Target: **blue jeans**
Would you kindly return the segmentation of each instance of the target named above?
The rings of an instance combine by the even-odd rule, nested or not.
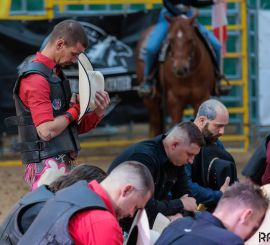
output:
[[[149,76],[151,72],[160,49],[163,41],[166,37],[169,28],[169,24],[165,18],[165,16],[171,16],[170,12],[165,8],[162,8],[161,12],[160,13],[159,18],[156,24],[151,32],[148,37],[147,43],[143,49],[143,51],[142,49],[145,66],[144,73],[145,78]],[[221,45],[217,39],[212,32],[208,30],[202,25],[198,23],[198,25],[199,29],[202,34],[211,44],[212,45],[216,55],[218,67],[220,65],[221,53]],[[187,14],[188,17],[192,16],[192,11],[189,11]]]
[[[148,37],[147,43],[143,49],[142,51],[143,53],[144,61],[145,65],[144,72],[145,77],[149,76],[152,70],[155,61],[162,44],[163,40],[165,40],[169,28],[169,24],[165,18],[165,16],[172,16],[166,8],[162,8],[161,12],[160,13],[159,18],[156,24],[152,30]]]

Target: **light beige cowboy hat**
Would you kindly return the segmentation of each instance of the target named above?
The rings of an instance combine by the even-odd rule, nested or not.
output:
[[[124,245],[151,245],[149,224],[147,215],[145,209],[139,209],[136,214],[132,223],[128,236],[127,240],[124,243]]]
[[[95,95],[97,91],[103,91],[104,89],[104,78],[101,72],[92,70],[94,69],[90,61],[87,56],[83,53],[81,53],[78,57],[79,82],[79,87],[80,109],[80,114],[78,120],[79,121],[80,121],[85,113],[90,110],[94,110],[96,106],[95,103]]]
[[[154,224],[153,229],[150,229],[147,215],[145,209],[139,209],[133,221],[127,238],[125,242],[124,241],[124,245],[154,245],[155,243],[158,239],[163,230],[167,227],[170,222],[169,219],[160,213],[157,216]]]

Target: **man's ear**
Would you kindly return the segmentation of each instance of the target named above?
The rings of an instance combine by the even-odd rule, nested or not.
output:
[[[64,39],[58,39],[56,42],[56,49],[59,50],[63,47],[65,43]]]
[[[207,121],[207,117],[205,116],[199,116],[198,121],[199,123],[199,127],[202,128],[204,127]]]
[[[248,220],[251,219],[252,213],[253,213],[251,209],[249,208],[247,208],[242,211],[244,212],[242,212],[239,220],[241,224],[245,224],[250,221]]]
[[[171,145],[173,152],[175,150],[179,143],[182,143],[176,140],[173,140],[172,144]]]
[[[122,197],[125,197],[132,193],[134,189],[134,186],[130,185],[132,184],[128,184],[126,185],[122,188],[121,193]]]

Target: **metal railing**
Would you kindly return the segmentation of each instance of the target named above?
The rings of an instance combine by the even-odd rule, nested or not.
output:
[[[13,20],[38,20],[47,19],[51,20],[61,13],[68,11],[68,7],[76,5],[81,6],[85,6],[89,13],[94,14],[102,11],[103,14],[112,12],[114,8],[107,8],[100,11],[94,9],[98,6],[117,6],[121,5],[123,7],[116,12],[127,13],[136,11],[135,6],[140,5],[141,9],[145,9],[145,10],[154,8],[157,5],[161,5],[162,0],[43,0],[42,10],[34,11],[30,9],[18,11],[11,11],[12,0],[1,0],[0,11],[0,19]],[[22,0],[23,2],[28,0]],[[74,12],[73,10],[69,12]],[[83,11],[84,13],[87,11]],[[79,11],[75,12],[78,13]]]

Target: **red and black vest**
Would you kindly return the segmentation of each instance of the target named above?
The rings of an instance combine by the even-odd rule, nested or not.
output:
[[[38,62],[30,62],[19,71],[19,76],[14,86],[13,95],[15,101],[16,113],[15,117],[8,118],[7,124],[12,125],[17,125],[18,127],[20,150],[22,157],[23,164],[32,163],[37,163],[44,159],[62,154],[66,154],[72,152],[77,152],[80,148],[76,122],[74,122],[67,127],[62,133],[49,141],[44,141],[38,137],[37,131],[32,119],[30,111],[22,102],[18,95],[18,91],[21,80],[31,74],[39,74],[44,77],[45,77],[49,84],[51,92],[50,97],[53,109],[54,117],[64,114],[69,107],[69,104],[71,96],[71,92],[69,82],[66,78],[61,70],[59,75],[56,75],[55,71],[49,68],[43,64]]]

